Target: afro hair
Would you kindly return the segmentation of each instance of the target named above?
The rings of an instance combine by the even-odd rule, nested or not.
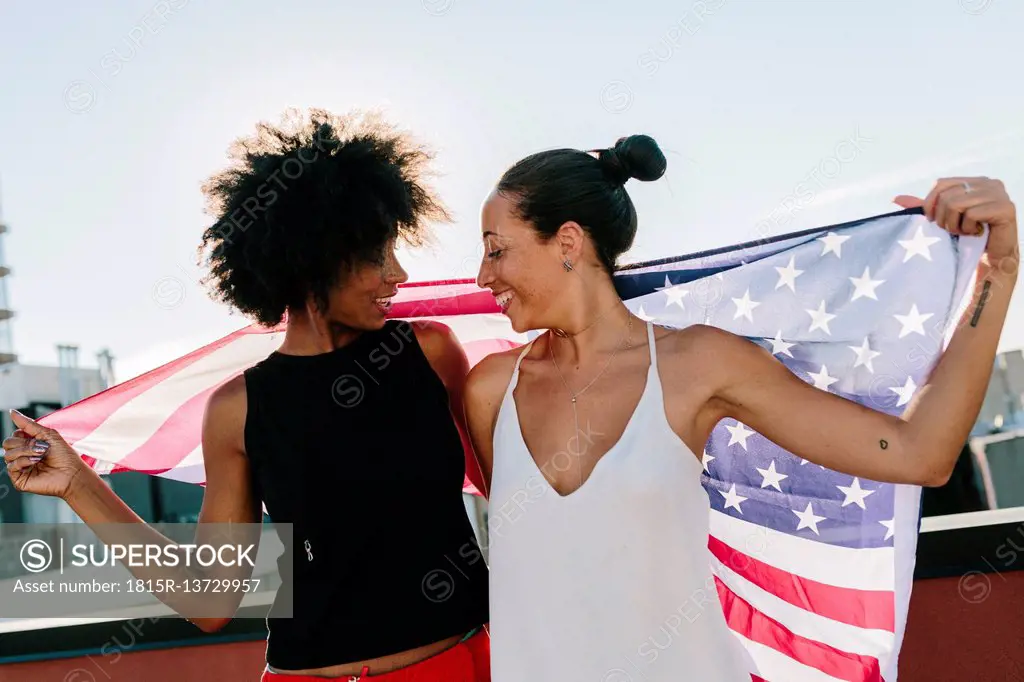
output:
[[[357,266],[383,263],[384,249],[395,239],[416,247],[429,241],[430,222],[451,222],[447,209],[425,181],[434,154],[374,113],[354,112],[341,117],[317,108],[304,113],[289,108],[276,126],[260,121],[254,135],[237,139],[228,151],[232,164],[203,184],[208,211],[216,221],[204,231],[199,253],[209,252],[205,264],[209,271],[204,280],[214,299],[226,303],[263,326],[278,325],[289,309],[303,308],[311,296],[321,310],[326,308],[329,291]]]

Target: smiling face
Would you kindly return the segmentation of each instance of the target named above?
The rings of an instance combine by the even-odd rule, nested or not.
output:
[[[367,263],[355,267],[344,280],[332,289],[328,297],[328,308],[323,315],[330,324],[358,330],[379,330],[386,321],[392,298],[397,292],[398,285],[408,280],[408,275],[398,261],[395,251],[395,245],[393,241],[385,245],[379,263]]]
[[[514,330],[521,333],[533,329],[547,329],[550,321],[558,319],[559,304],[563,304],[567,274],[562,265],[564,245],[556,238],[546,241],[542,240],[532,226],[515,215],[513,203],[503,195],[493,191],[483,206],[481,219],[484,253],[477,279],[477,285],[490,290],[509,319]]]

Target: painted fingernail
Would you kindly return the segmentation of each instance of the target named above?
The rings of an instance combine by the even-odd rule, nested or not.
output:
[[[43,441],[36,441],[32,446],[32,450],[37,453],[41,455],[46,454],[50,446],[49,442]]]
[[[36,456],[34,457],[29,457],[29,460],[34,463],[38,463],[39,461],[43,459],[43,457],[41,456]]]

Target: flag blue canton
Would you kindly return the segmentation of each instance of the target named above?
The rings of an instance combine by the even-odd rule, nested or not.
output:
[[[975,261],[961,253],[963,242],[927,221],[918,209],[856,221],[625,269],[616,275],[616,287],[634,313],[655,323],[678,328],[700,323],[723,328],[760,345],[804,381],[868,407],[894,415],[901,414],[943,350],[946,331],[956,323],[957,307],[969,284]],[[713,510],[785,533],[833,545],[857,548],[892,547],[895,533],[895,485],[860,479],[826,469],[782,448],[731,418],[716,426],[703,454],[704,483]]]

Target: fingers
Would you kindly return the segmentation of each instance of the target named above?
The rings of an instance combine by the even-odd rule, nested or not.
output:
[[[894,203],[906,209],[914,208],[918,208],[924,205],[924,200],[916,196],[904,195],[899,195],[893,199]]]
[[[982,234],[986,225],[993,223],[1001,217],[1000,215],[1004,208],[1002,204],[994,201],[989,201],[984,203],[972,206],[964,211],[963,229],[964,233],[970,235],[978,235]]]
[[[52,431],[18,411],[11,409],[10,415],[13,422],[18,429],[25,432],[28,436],[35,437],[46,437],[47,433],[52,433]]]
[[[10,414],[11,418],[18,430],[14,433],[21,433],[25,436],[48,442],[58,442],[63,439],[58,432],[42,425],[16,410],[11,409]]]
[[[37,455],[41,456],[46,454],[50,446],[48,442],[30,438],[15,437],[13,436],[4,440],[2,445],[5,452],[5,459],[11,453],[23,450],[33,455]]]
[[[6,466],[7,470],[12,476],[25,470],[33,467],[43,458],[36,456],[20,456],[8,462]]]
[[[984,217],[987,213],[986,207],[991,205],[991,201],[985,203],[967,207],[962,213],[961,224],[960,226],[962,234],[974,236],[981,235],[984,231],[984,225],[987,221]]]
[[[940,180],[925,201],[925,210],[930,220],[952,234],[973,236],[983,234],[983,223],[987,222],[986,216],[991,213],[991,207],[983,209],[977,208],[992,204],[994,197],[992,183],[986,178],[953,178]]]
[[[954,187],[958,187],[963,188],[964,182],[971,182],[976,185],[981,178],[965,178],[957,177],[955,178],[943,178],[938,180],[924,200],[924,211],[929,220],[938,223],[936,219],[936,212],[939,196],[944,192]]]
[[[23,446],[10,449],[5,448],[4,456],[4,460],[9,463],[21,457],[29,457],[38,459],[42,459],[46,454],[46,449],[37,447],[27,446]]]

